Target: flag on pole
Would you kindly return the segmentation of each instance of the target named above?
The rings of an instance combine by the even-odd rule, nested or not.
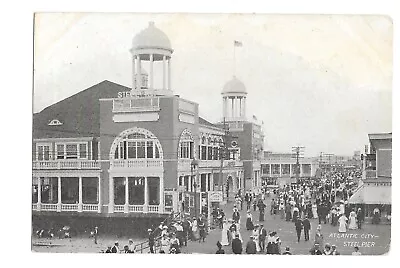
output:
[[[257,118],[254,114],[253,116],[253,119],[256,120],[257,120]]]
[[[235,40],[234,41],[234,46],[237,47],[242,47],[243,46],[242,42]]]

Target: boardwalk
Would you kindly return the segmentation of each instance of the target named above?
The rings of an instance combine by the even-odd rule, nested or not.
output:
[[[329,224],[322,224],[322,231],[324,235],[324,243],[333,244],[337,246],[339,252],[343,255],[350,255],[353,251],[356,241],[363,255],[378,255],[386,253],[389,249],[390,241],[390,225],[377,225],[365,224],[362,230],[351,230],[347,232],[347,237],[339,236],[338,227],[334,227]],[[281,247],[282,253],[287,245],[293,254],[298,255],[308,254],[313,245],[315,230],[318,224],[318,220],[312,218],[311,222],[310,241],[305,242],[303,232],[300,243],[297,242],[297,238],[294,227],[294,223],[285,221],[280,219],[279,215],[273,216],[269,214],[269,205],[272,197],[265,201],[267,207],[265,217],[265,221],[262,223],[267,231],[277,231],[282,243]],[[214,254],[217,249],[216,243],[221,240],[221,229],[215,229],[210,232],[205,243],[193,242],[188,243],[188,246],[182,249],[182,253]],[[246,216],[246,210],[241,211],[241,233],[243,240],[243,246],[244,250],[251,232],[246,230],[245,226]],[[233,203],[229,203],[223,208],[228,218],[231,217],[233,209]],[[254,223],[261,224],[258,221],[259,213],[252,211]],[[223,248],[228,255],[232,253],[230,245]]]

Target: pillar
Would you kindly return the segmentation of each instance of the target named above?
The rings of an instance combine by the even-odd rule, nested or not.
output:
[[[222,114],[224,119],[226,116],[226,97],[223,97],[223,113]]]
[[[58,180],[58,199],[57,208],[57,212],[61,212],[61,178],[59,175]]]
[[[132,87],[133,90],[136,89],[136,78],[135,80],[136,76],[136,55],[134,55],[132,59],[132,72],[133,76]]]
[[[129,184],[128,177],[125,177],[125,198],[124,213],[129,213]]]
[[[271,168],[272,170],[272,165],[271,164],[267,164],[269,165],[269,174],[268,174],[270,178],[272,176],[272,172]]]
[[[42,189],[41,184],[41,177],[38,177],[38,195],[37,210],[40,211],[41,209],[41,187]]]
[[[282,176],[282,164],[279,164],[280,170],[279,168],[280,173],[279,174],[281,178]]]
[[[137,77],[136,75],[137,80],[136,85],[137,85],[137,89],[139,89],[139,91],[142,87],[142,83],[141,66],[141,62],[140,55],[137,55]]]
[[[164,54],[163,59],[163,90],[167,89],[166,88],[166,57]]]
[[[171,90],[171,56],[168,60],[168,89]]]
[[[112,176],[110,176],[109,179],[109,198],[108,213],[113,213],[114,211],[114,180]]]
[[[246,97],[243,97],[243,118],[246,118]]]
[[[145,183],[144,192],[145,190],[144,197],[144,207],[143,212],[148,212],[148,207],[149,203],[148,196],[148,177],[145,177],[144,179]]]
[[[244,98],[240,97],[239,98],[239,115],[241,118],[243,114],[242,109],[242,99]]]
[[[153,54],[150,54],[150,63],[149,78],[149,89],[153,89],[154,85],[153,87],[153,63],[154,57],[153,59]]]
[[[82,212],[83,208],[83,203],[82,188],[82,178],[83,177],[79,176],[79,180],[78,184],[79,189],[78,192],[79,190],[79,195],[78,200],[79,198],[78,205],[78,212]]]
[[[102,201],[101,197],[102,199],[101,190],[101,180],[99,176],[98,178],[98,213],[101,213],[102,209]]]
[[[159,197],[160,195],[159,202],[159,213],[163,213],[164,211],[164,184],[163,177],[161,174],[160,178],[160,182]]]
[[[231,97],[232,101],[231,108],[231,118],[234,118],[235,117],[234,112],[234,97]]]

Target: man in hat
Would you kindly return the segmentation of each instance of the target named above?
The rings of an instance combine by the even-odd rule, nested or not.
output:
[[[240,214],[237,208],[235,206],[234,211],[232,217],[232,218],[235,223],[239,223],[240,219]]]
[[[256,244],[254,240],[254,237],[252,236],[250,236],[250,240],[247,242],[246,249],[246,254],[256,254],[257,250],[256,249]]]
[[[361,229],[362,223],[362,219],[363,221],[362,216],[362,212],[361,208],[358,208],[356,217],[357,219],[357,223],[358,229]]]
[[[189,218],[186,218],[182,224],[183,230],[183,245],[186,246],[187,246],[187,242],[191,227],[191,222],[190,224]]]
[[[297,239],[299,243],[300,241],[301,232],[303,228],[303,223],[301,219],[299,218],[297,218],[295,222],[295,227],[297,235]]]
[[[202,242],[205,242],[206,232],[205,230],[206,226],[204,220],[199,220],[198,222],[199,234],[200,238],[199,239],[199,244],[202,240]]]
[[[263,225],[263,224],[260,225],[259,236],[259,243],[260,249],[263,253],[265,250],[265,243],[267,235],[267,232]]]
[[[232,241],[232,250],[234,254],[242,254],[242,243],[240,239],[239,238],[239,234],[236,234],[235,238]]]
[[[155,231],[154,233],[152,229],[149,229],[147,230],[148,234],[148,242],[151,254],[152,253],[154,253],[155,236]]]
[[[336,245],[332,245],[331,250],[331,254],[329,255],[340,255],[340,254],[337,250]]]
[[[304,231],[305,241],[309,241],[309,232],[311,228],[311,225],[309,220],[308,217],[305,217],[303,221],[303,225]]]

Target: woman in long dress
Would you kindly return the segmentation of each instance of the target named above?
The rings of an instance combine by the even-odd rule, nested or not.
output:
[[[246,228],[248,230],[253,230],[254,228],[253,222],[252,215],[249,209],[247,212]]]
[[[221,245],[226,246],[230,245],[229,244],[229,240],[228,238],[229,232],[229,226],[230,228],[229,224],[226,219],[225,219],[223,223],[223,225],[221,237]]]
[[[257,224],[254,228],[253,232],[252,233],[253,238],[254,236],[254,241],[256,244],[256,251],[258,252],[262,251],[261,250],[259,243],[259,236],[260,234],[259,227]]]
[[[197,219],[194,219],[192,223],[192,227],[193,241],[197,241],[199,238],[198,228],[198,224]]]
[[[324,239],[323,235],[321,231],[321,225],[318,225],[315,236],[315,240],[314,243],[315,247],[319,249],[321,251],[322,251],[324,246],[323,242],[324,244]]]
[[[346,224],[348,219],[343,213],[338,220],[339,224],[339,233],[346,233],[347,229],[346,228]]]
[[[349,226],[348,228],[352,230],[354,230],[358,228],[357,224],[357,220],[356,218],[357,216],[355,211],[354,209],[350,212],[349,219]]]
[[[235,223],[236,227],[236,232],[234,232],[235,234],[235,236],[233,236],[234,239],[236,235],[240,235],[239,236],[239,238],[242,242],[243,244],[243,240],[240,232],[240,224],[239,223]]]

